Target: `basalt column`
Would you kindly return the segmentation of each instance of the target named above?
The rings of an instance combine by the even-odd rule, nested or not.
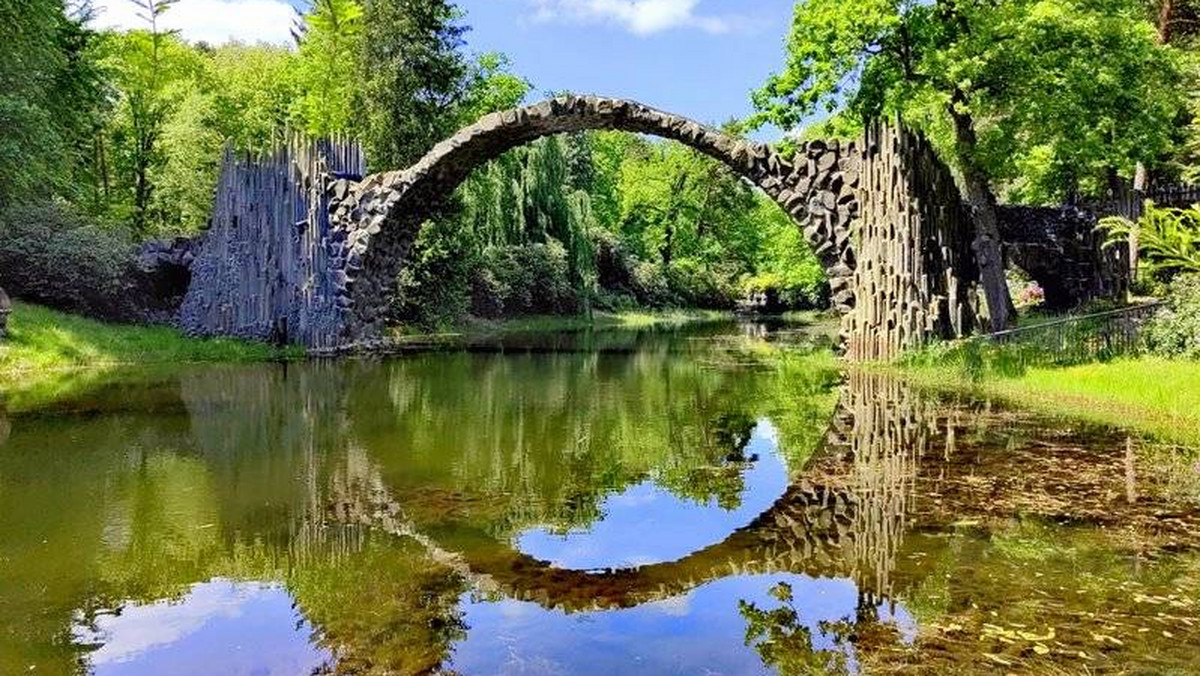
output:
[[[843,330],[847,358],[853,361],[888,360],[933,338],[955,338],[970,334],[978,324],[974,298],[977,275],[970,247],[971,223],[949,169],[938,159],[928,142],[921,136],[900,126],[873,124],[868,126],[862,146],[860,190],[861,215],[854,228],[853,245],[858,259],[854,272],[855,307],[844,317]]]
[[[191,267],[191,281],[180,311],[180,324],[188,334],[231,336],[282,343],[295,343],[315,348],[336,346],[343,338],[344,312],[336,303],[340,269],[333,255],[341,246],[329,219],[328,206],[330,188],[341,175],[361,176],[365,164],[361,150],[353,144],[295,139],[264,157],[242,156],[227,150],[221,172],[212,219]]]

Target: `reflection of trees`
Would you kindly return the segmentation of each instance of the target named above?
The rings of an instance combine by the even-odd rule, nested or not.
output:
[[[850,673],[848,666],[848,656],[845,646],[850,624],[848,619],[834,623],[822,622],[818,628],[824,635],[835,639],[834,649],[820,650],[814,646],[812,630],[802,622],[800,611],[796,605],[791,586],[786,583],[779,583],[769,592],[781,605],[772,609],[764,609],[743,600],[739,602],[739,611],[747,622],[746,642],[756,648],[765,665],[775,668],[783,676],[831,676]]]
[[[278,580],[286,584],[323,643],[358,673],[419,673],[442,661],[463,628],[455,607],[468,584],[457,563],[410,538],[384,535],[366,525],[388,499],[406,516],[440,534],[462,529],[483,534],[490,552],[507,546],[503,536],[536,523],[566,528],[591,522],[604,496],[651,476],[684,498],[737,504],[750,432],[760,417],[769,415],[784,439],[818,437],[830,401],[827,376],[786,381],[775,371],[730,370],[651,351],[632,355],[442,355],[387,362],[217,368],[185,373],[148,395],[151,415],[132,405],[100,417],[20,421],[0,456],[0,476],[13,490],[0,491],[0,545],[5,581],[0,587],[0,673],[24,671],[30,663],[49,673],[75,672],[82,649],[69,641],[71,624],[122,604],[183,597],[192,584],[217,576],[245,580]]]
[[[431,561],[423,547],[412,539],[398,540],[375,534],[359,550],[335,561],[322,561],[296,570],[288,579],[287,586],[311,623],[319,628],[318,641],[337,657],[337,674],[425,674],[434,672],[449,656],[452,643],[466,636],[458,601],[465,589],[463,580],[448,569]]]
[[[385,397],[392,407],[382,412],[352,416],[352,436],[379,461],[388,484],[403,494],[425,495],[430,505],[409,499],[409,514],[419,522],[439,520],[448,507],[429,490],[435,487],[457,496],[461,515],[501,536],[534,523],[565,530],[592,522],[604,497],[649,477],[684,498],[734,505],[742,490],[741,452],[754,421],[774,407],[776,373],[714,368],[661,353],[626,355],[442,355],[401,360],[382,366],[382,376],[358,383],[350,406],[358,411]]]

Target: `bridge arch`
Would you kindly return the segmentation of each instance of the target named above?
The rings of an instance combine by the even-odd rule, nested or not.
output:
[[[360,340],[380,333],[397,275],[406,262],[419,229],[474,169],[514,148],[546,136],[580,131],[612,129],[646,134],[678,141],[724,163],[773,198],[798,224],[826,270],[836,306],[845,314],[855,305],[852,284],[855,261],[849,227],[859,210],[860,158],[854,144],[816,141],[807,144],[790,160],[765,145],[736,138],[686,118],[628,100],[587,96],[562,96],[530,106],[487,115],[436,146],[416,164],[404,170],[375,174],[356,184],[344,180],[333,183],[330,205],[335,251],[333,257],[337,305],[344,313],[344,338]]]

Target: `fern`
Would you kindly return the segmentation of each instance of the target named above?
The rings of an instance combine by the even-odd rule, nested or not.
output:
[[[1143,215],[1135,223],[1123,217],[1110,217],[1101,219],[1097,227],[1107,233],[1105,247],[1128,242],[1135,233],[1139,244],[1140,257],[1148,272],[1172,275],[1183,272],[1200,273],[1200,204],[1181,209],[1156,207],[1151,201],[1147,201]]]

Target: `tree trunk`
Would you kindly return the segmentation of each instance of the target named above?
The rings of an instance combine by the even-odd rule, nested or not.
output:
[[[949,106],[949,112],[955,124],[956,143],[964,185],[965,198],[974,227],[972,247],[978,266],[992,331],[1000,331],[1009,327],[1016,317],[1005,275],[1002,245],[998,229],[998,218],[995,199],[986,176],[976,161],[977,139],[970,114],[955,107],[966,103],[966,95],[960,90],[956,90]]]
[[[1161,44],[1169,44],[1173,36],[1172,32],[1172,24],[1175,5],[1174,0],[1162,0],[1162,4],[1160,5],[1157,20],[1158,36]]]

